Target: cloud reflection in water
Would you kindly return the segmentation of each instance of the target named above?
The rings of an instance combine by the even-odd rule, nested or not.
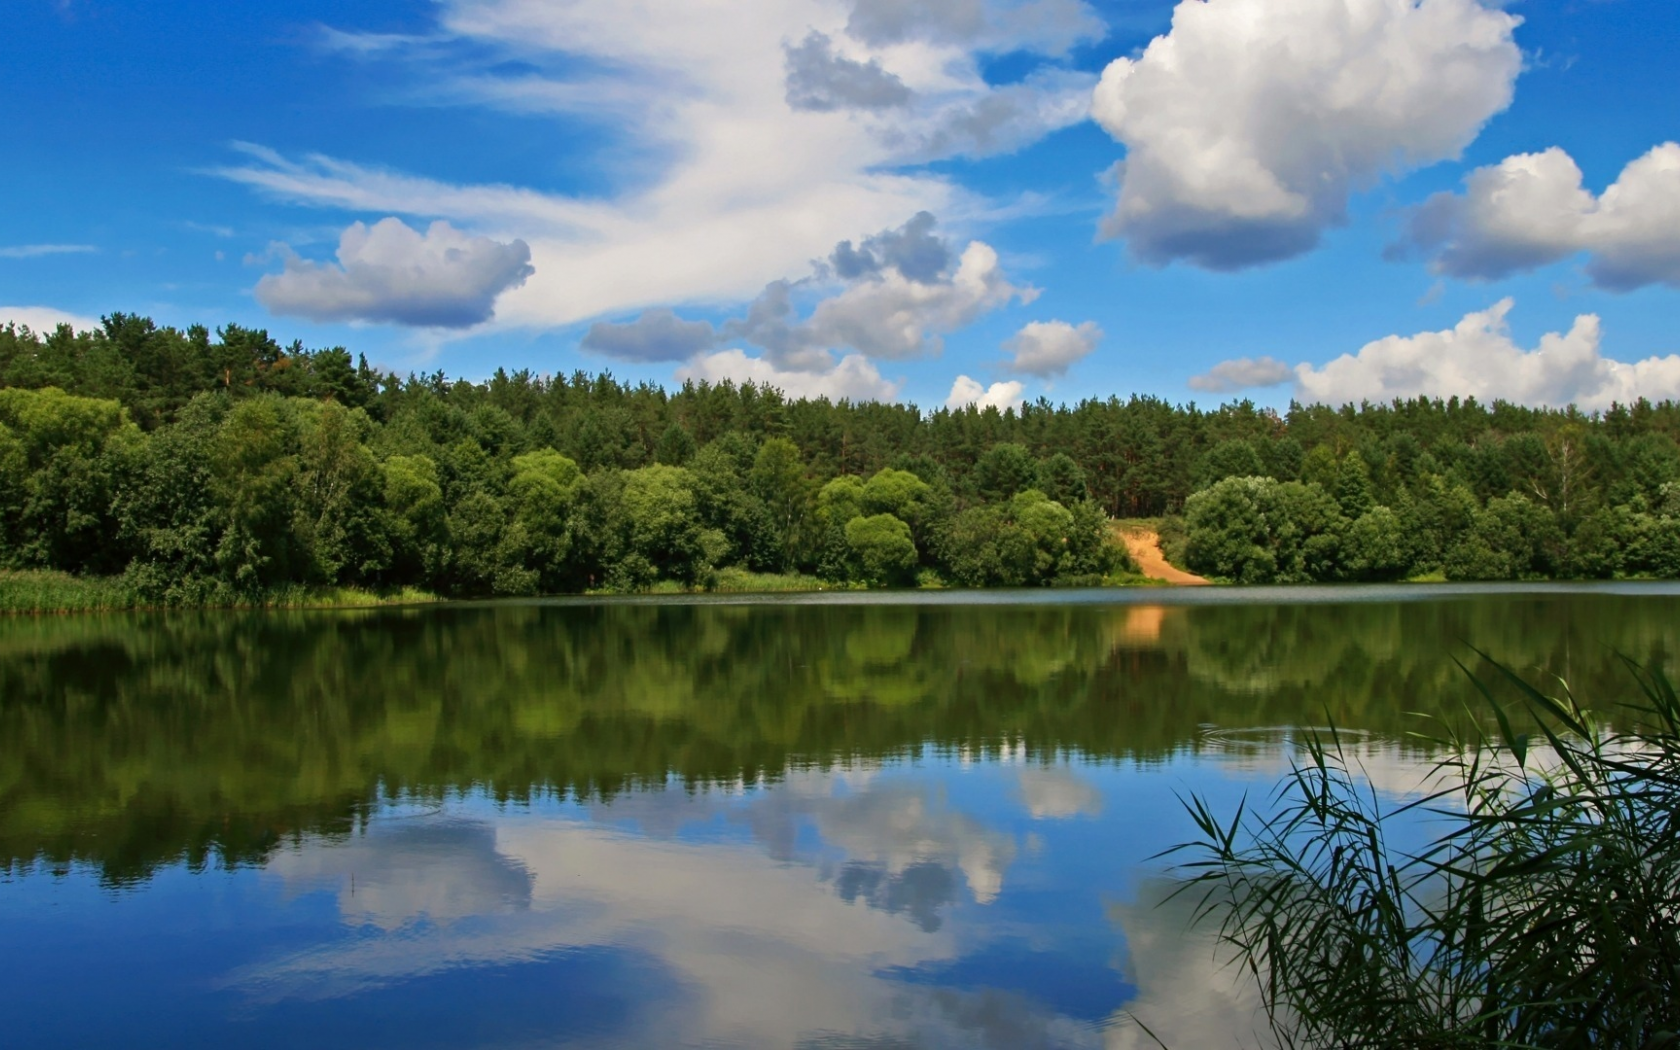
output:
[[[1041,998],[984,979],[995,937],[989,921],[947,921],[961,909],[993,910],[1018,852],[1015,836],[951,804],[940,779],[864,768],[835,773],[799,772],[765,788],[689,793],[677,786],[544,813],[467,803],[451,815],[373,821],[347,841],[310,840],[275,858],[268,868],[291,896],[330,889],[349,935],[238,970],[227,985],[256,1004],[321,1002],[366,994],[398,984],[497,967],[538,965],[563,953],[608,950],[651,959],[671,980],[650,982],[650,999],[635,1002],[633,1032],[614,1031],[610,1045],[847,1046],[1096,1046],[1101,1038],[1091,1018],[1070,1019]],[[1077,801],[1048,809],[1075,812],[1101,805],[1097,790],[1066,771],[1041,779]],[[980,979],[906,980],[911,974],[967,974]],[[1060,963],[1071,971],[1085,964],[1072,957]]]

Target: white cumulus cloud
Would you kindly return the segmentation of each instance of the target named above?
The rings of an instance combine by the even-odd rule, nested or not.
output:
[[[916,281],[895,270],[884,273],[878,279],[862,281],[819,303],[808,320],[809,338],[820,344],[852,347],[873,357],[900,359],[938,352],[942,344],[940,334],[966,327],[983,314],[1016,299],[1029,303],[1038,292],[1012,284],[1001,269],[996,250],[977,240],[966,247],[953,274],[932,283]]]
[[[970,405],[982,410],[990,407],[1002,410],[1012,407],[1018,407],[1023,401],[1024,384],[1018,381],[1000,381],[984,387],[979,381],[964,374],[957,376],[945,404],[946,408],[954,411],[963,409]]]
[[[1613,184],[1597,197],[1583,186],[1583,173],[1570,155],[1560,148],[1511,156],[1496,165],[1479,168],[1466,177],[1464,194],[1438,193],[1413,213],[1406,236],[1409,243],[1433,254],[1436,270],[1451,276],[1493,279],[1543,266],[1580,253],[1587,253],[1587,270],[1597,285],[1616,291],[1657,283],[1680,288],[1680,143],[1662,143],[1626,166]]]
[[[284,271],[265,276],[256,284],[255,295],[266,308],[277,314],[302,316],[315,321],[366,321],[446,328],[465,328],[490,319],[498,295],[523,283],[532,273],[529,248],[520,240],[504,243],[464,233],[444,221],[434,221],[422,235],[393,216],[369,226],[357,221],[341,233],[336,264],[309,261],[280,245]]]
[[[1521,19],[1476,0],[1182,0],[1175,9],[1170,33],[1154,39],[1140,56],[1111,62],[1094,94],[1092,114],[1125,149],[1116,210],[1104,224],[1105,234],[1125,238],[1132,255],[1151,265],[1180,260],[1222,271],[1296,256],[1316,246],[1324,230],[1344,222],[1349,194],[1383,175],[1457,156],[1488,119],[1508,106],[1523,58],[1512,36]]]
[[[1207,372],[1193,377],[1186,383],[1193,390],[1214,393],[1222,393],[1251,388],[1273,386],[1295,378],[1295,368],[1269,355],[1256,358],[1241,358],[1224,361],[1216,365]]]
[[[1085,322],[1077,326],[1058,320],[1045,322],[1029,322],[1004,344],[1004,348],[1011,356],[1008,366],[1011,371],[1047,378],[1064,374],[1070,366],[1091,353],[1102,338],[1102,330],[1093,322]]]
[[[982,315],[1014,301],[1031,302],[1038,290],[1013,284],[1003,270],[995,250],[983,242],[971,241],[951,265],[952,251],[933,232],[932,214],[920,213],[899,228],[868,237],[857,247],[842,241],[820,266],[819,277],[798,286],[786,280],[772,282],[749,307],[746,316],[725,324],[724,335],[760,346],[776,369],[823,371],[833,366],[831,350],[850,349],[872,358],[895,360],[938,354],[945,334],[970,325]],[[819,283],[821,274],[843,279],[843,288],[819,300],[802,319],[796,298],[803,285]]]
[[[777,388],[790,398],[824,398],[857,402],[895,400],[901,384],[883,378],[874,364],[860,354],[847,354],[829,368],[820,371],[779,369],[768,358],[751,356],[741,349],[733,348],[700,356],[677,370],[676,377],[679,381],[704,381],[716,383],[727,379],[738,384],[748,382]]]
[[[1499,399],[1528,404],[1559,406],[1573,404],[1588,410],[1630,403],[1643,396],[1653,400],[1680,398],[1680,354],[1628,363],[1603,357],[1599,317],[1590,314],[1578,316],[1568,332],[1544,334],[1534,349],[1523,349],[1512,340],[1506,318],[1514,303],[1507,297],[1486,310],[1470,313],[1451,329],[1408,336],[1390,335],[1320,366],[1301,364],[1295,369],[1296,391],[1302,400],[1336,404],[1417,396],[1474,396],[1483,401]]]
[[[21,328],[26,327],[37,335],[50,335],[61,325],[68,325],[76,331],[102,330],[102,323],[99,319],[71,313],[49,307],[39,306],[0,306],[0,328],[10,324]]]

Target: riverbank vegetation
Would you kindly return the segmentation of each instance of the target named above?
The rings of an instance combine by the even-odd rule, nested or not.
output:
[[[388,594],[409,586],[446,597],[715,587],[726,570],[830,586],[1031,586],[1111,581],[1132,568],[1109,532],[1109,518],[1183,517],[1161,529],[1168,554],[1207,577],[1254,583],[1418,578],[1487,579],[1680,575],[1680,407],[1639,403],[1596,415],[1452,400],[1341,407],[1295,406],[1281,415],[1244,401],[1209,410],[1142,397],[924,413],[913,405],[793,400],[752,384],[629,385],[605,376],[497,372],[485,382],[379,372],[341,348],[311,350],[245,327],[164,329],[143,318],[113,313],[98,332],[0,330],[0,567],[112,578],[139,604],[257,604],[285,589],[350,587]]]
[[[1609,719],[1586,710],[1568,690],[1549,697],[1502,667],[1490,673],[1519,691],[1517,710],[1506,714],[1485,682],[1477,682],[1498,718],[1494,734],[1448,740],[1430,791],[1398,802],[1387,800],[1364,778],[1355,756],[1334,731],[1308,736],[1305,754],[1279,789],[1275,812],[1222,817],[1198,800],[1191,808],[1200,830],[1188,887],[1257,980],[1279,1044],[1292,1047],[1666,1047],[1680,1045],[1680,705],[1658,661],[1644,668],[1629,662],[1641,694]]]

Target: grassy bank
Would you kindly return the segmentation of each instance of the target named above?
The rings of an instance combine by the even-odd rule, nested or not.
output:
[[[161,603],[143,600],[123,577],[82,577],[48,570],[0,570],[0,615],[20,615],[129,610],[148,608],[354,608],[427,603],[444,600],[435,594],[412,587],[389,591],[375,591],[350,587],[314,588],[296,586],[280,589],[258,600],[207,600],[199,602]],[[793,593],[867,589],[861,584],[832,582],[810,575],[761,573],[735,567],[719,570],[708,587],[689,587],[674,581],[661,581],[643,594],[729,593]],[[1100,586],[1120,588],[1171,586],[1136,573],[1119,573],[1103,578]],[[950,586],[945,580],[925,572],[914,589],[943,590]],[[612,595],[626,592],[598,589],[587,593],[594,595]]]
[[[590,591],[589,594],[606,596],[631,593],[648,594],[751,593],[791,593],[854,589],[845,584],[830,583],[814,576],[791,574],[759,573],[740,568],[726,568],[717,572],[711,585],[707,587],[689,586],[673,580],[661,580],[645,591],[622,591],[603,588]]]
[[[154,607],[156,603],[143,601],[128,581],[121,577],[83,577],[48,570],[0,570],[0,614],[43,614],[127,610]],[[196,607],[215,608],[349,608],[432,602],[440,599],[431,593],[414,588],[380,592],[348,587],[311,588],[287,587],[257,601],[210,601]]]
[[[818,577],[800,574],[759,573],[740,568],[728,568],[719,571],[708,587],[689,587],[674,581],[661,581],[647,591],[634,593],[659,594],[741,593],[784,593],[868,590],[867,586],[857,583],[827,581]],[[1118,588],[1172,586],[1136,573],[1117,573],[1103,578],[1099,584],[1093,579],[1088,585]],[[923,570],[914,586],[894,589],[937,590],[954,589],[950,583],[929,570]],[[588,593],[603,595],[630,593],[601,589]]]
[[[80,577],[61,572],[38,570],[12,571],[4,570],[0,572],[0,614],[50,613],[125,609],[137,607],[137,595],[122,578]]]

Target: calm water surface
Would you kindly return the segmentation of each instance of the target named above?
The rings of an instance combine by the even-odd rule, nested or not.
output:
[[[1472,695],[1451,657],[1469,642],[1521,668],[1564,675],[1580,696],[1614,698],[1629,683],[1614,654],[1668,661],[1680,645],[1680,588],[1629,585],[1598,588],[1372,589],[842,597],[838,600],[488,604],[361,612],[162,614],[0,620],[0,1042],[17,1047],[1129,1047],[1150,1045],[1127,1019],[1135,1013],[1177,1048],[1239,1044],[1254,1032],[1252,1001],[1168,896],[1174,883],[1158,853],[1192,833],[1177,796],[1197,791],[1229,813],[1243,793],[1269,790],[1300,727],[1334,722],[1357,731],[1371,780],[1385,792],[1409,791],[1427,762],[1422,713],[1451,718]]]

